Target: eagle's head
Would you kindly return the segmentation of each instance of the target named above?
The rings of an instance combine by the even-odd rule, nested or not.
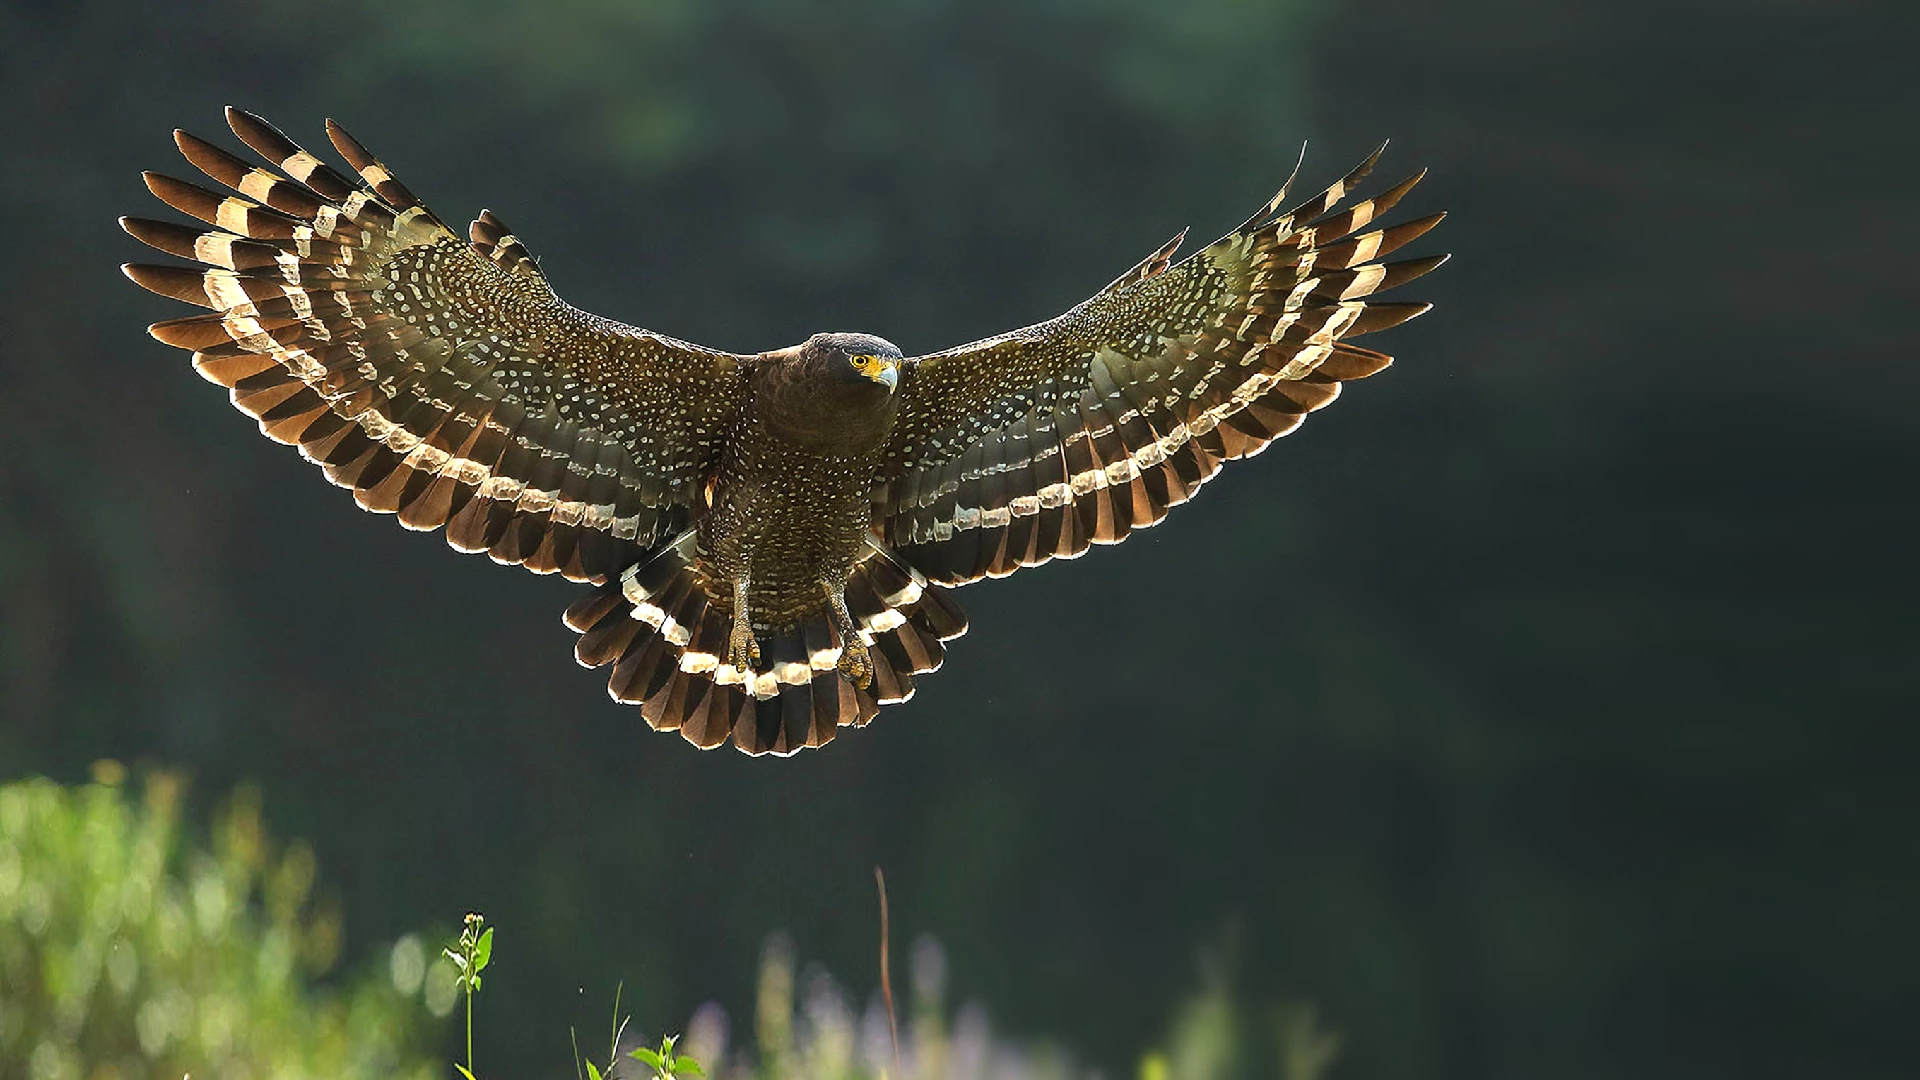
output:
[[[898,385],[903,354],[896,345],[880,337],[859,333],[823,333],[815,335],[801,346],[801,357],[810,375],[825,378],[836,384],[850,385],[877,384],[891,394]]]
[[[755,408],[762,420],[791,442],[837,454],[866,452],[884,440],[901,402],[897,391],[903,378],[901,350],[889,341],[872,335],[855,333],[821,333],[799,345],[761,355],[756,371]]]

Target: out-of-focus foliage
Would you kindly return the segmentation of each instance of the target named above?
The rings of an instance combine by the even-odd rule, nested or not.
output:
[[[915,940],[909,954],[905,981],[895,987],[899,1071],[884,1000],[877,989],[861,1005],[825,967],[813,963],[799,968],[791,939],[775,934],[762,949],[750,1029],[731,1034],[726,1012],[711,1002],[697,1010],[688,1023],[684,1046],[714,1076],[742,1080],[758,1077],[779,1080],[859,1080],[902,1075],[920,1080],[1057,1080],[1085,1075],[1072,1053],[1058,1044],[1010,1039],[995,1032],[983,1005],[972,1001],[951,1012],[947,1000],[947,960],[945,950],[930,936]]]
[[[338,911],[312,900],[317,866],[307,844],[275,845],[264,832],[258,792],[243,787],[216,813],[210,845],[189,839],[178,777],[155,773],[130,790],[123,765],[103,760],[94,783],[68,789],[41,778],[0,786],[0,1076],[48,1080],[139,1080],[174,1076],[423,1080],[442,1071],[421,1053],[424,1013],[415,997],[424,987],[430,1012],[445,1017],[467,972],[484,970],[494,934],[470,914],[460,945],[428,967],[419,935],[403,936],[387,954],[388,969],[347,985],[315,986],[337,963],[341,926]],[[791,939],[774,934],[762,949],[748,1037],[731,1041],[726,1010],[712,1002],[693,1013],[680,1047],[713,1077],[729,1080],[867,1080],[900,1074],[918,1080],[1068,1080],[1086,1073],[1073,1054],[1056,1044],[1000,1037],[977,1001],[949,1012],[947,952],[929,935],[914,941],[899,1001],[899,1073],[884,1000],[876,990],[859,1009],[840,982],[818,963],[797,971]],[[1139,1066],[1143,1080],[1231,1080],[1255,1061],[1278,1065],[1280,1080],[1318,1080],[1338,1043],[1314,1029],[1311,1011],[1293,1009],[1253,1016],[1217,978],[1180,1008],[1163,1049],[1150,1052]],[[495,1020],[490,1026],[511,1031],[514,1041],[542,1042],[522,1023]],[[632,1034],[616,1046],[616,1063],[646,1043]]]
[[[181,821],[179,780],[155,774],[134,792],[123,785],[120,765],[101,763],[98,783],[69,789],[41,779],[0,786],[0,1076],[30,1080],[174,1080],[188,1073],[203,1080],[293,1078],[425,1080],[438,1072],[421,1052],[425,1013],[383,977],[317,987],[314,981],[336,965],[342,935],[338,913],[313,900],[316,867],[312,850],[301,842],[277,848],[263,830],[258,793],[243,788],[219,811],[209,846],[189,840]]]
[[[826,967],[813,963],[797,970],[791,939],[776,933],[762,949],[750,1030],[733,1033],[726,1009],[711,1001],[695,1011],[677,1045],[714,1080],[875,1080],[903,1076],[912,1080],[1076,1080],[1089,1074],[1087,1065],[1059,1043],[1008,1038],[995,1030],[982,1003],[969,1001],[949,1011],[947,951],[930,935],[915,940],[909,954],[908,979],[895,1003],[896,1044],[883,996],[875,989],[862,1008]],[[1165,1035],[1165,1048],[1150,1050],[1138,1064],[1140,1080],[1229,1080],[1250,1075],[1281,1080],[1321,1080],[1336,1057],[1340,1039],[1319,1029],[1314,1011],[1302,1005],[1257,1009],[1235,999],[1224,980],[1214,978],[1180,1007]],[[647,1047],[647,1039],[623,1027],[615,1030],[616,1046]],[[614,1061],[632,1052],[615,1049]]]

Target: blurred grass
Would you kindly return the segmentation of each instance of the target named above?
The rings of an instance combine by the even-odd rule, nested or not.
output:
[[[712,1001],[694,1011],[678,1044],[714,1080],[880,1080],[903,1075],[911,1080],[1063,1080],[1100,1075],[1060,1042],[1011,1038],[996,1030],[984,1005],[970,1000],[953,1007],[947,993],[948,960],[944,949],[933,936],[919,936],[908,952],[907,978],[895,1003],[899,1042],[897,1060],[884,999],[877,990],[861,1005],[824,965],[797,963],[794,944],[783,934],[770,935],[762,950],[751,1025],[736,1033],[725,1009]],[[1161,1045],[1142,1056],[1136,1071],[1140,1080],[1227,1080],[1238,1077],[1274,1077],[1278,1080],[1321,1080],[1336,1057],[1340,1040],[1321,1029],[1310,1006],[1251,1007],[1235,998],[1216,964],[1200,990],[1187,1000],[1170,1022]],[[617,1062],[653,1041],[646,1032],[618,1024],[608,1059]]]
[[[264,832],[259,792],[242,786],[219,808],[204,843],[183,814],[184,781],[157,771],[132,784],[119,762],[97,763],[93,783],[68,788],[41,778],[0,786],[0,1077],[28,1080],[144,1080],[308,1077],[419,1080],[451,1072],[428,1051],[457,1000],[455,964],[430,961],[422,934],[407,934],[385,950],[385,969],[338,976],[342,921],[339,910],[314,898],[318,866],[304,841],[276,845]],[[1082,1060],[1058,1043],[1003,1037],[978,1001],[949,1006],[947,954],[930,935],[913,941],[898,1001],[898,1073],[884,1000],[876,990],[862,1005],[823,965],[799,965],[791,939],[776,933],[762,947],[751,1025],[735,1033],[721,1004],[702,1004],[685,1025],[683,1047],[713,1077],[731,1080],[878,1080],[903,1074],[916,1080],[1064,1080],[1089,1074]],[[1303,1008],[1259,1011],[1236,1001],[1215,964],[1204,986],[1176,1014],[1161,1045],[1138,1063],[1141,1080],[1217,1080],[1252,1075],[1319,1080],[1338,1046]],[[519,1018],[490,1015],[482,997],[479,1045],[547,1041]],[[608,1078],[636,1076],[627,1052],[650,1044],[639,1025],[614,1031]]]
[[[262,830],[258,793],[243,787],[220,810],[207,845],[189,839],[180,812],[182,781],[167,773],[154,774],[133,790],[118,763],[102,762],[93,784],[68,789],[39,778],[0,787],[0,1076],[25,1080],[108,1080],[312,1077],[422,1078],[438,1074],[425,1050],[425,1012],[382,977],[323,981],[338,958],[342,930],[338,912],[314,899],[315,859],[304,842],[275,847]]]

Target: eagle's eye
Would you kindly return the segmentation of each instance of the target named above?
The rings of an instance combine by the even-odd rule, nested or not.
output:
[[[891,390],[897,385],[898,371],[896,362],[871,354],[854,354],[849,356],[849,363],[855,371],[865,378],[882,384]]]

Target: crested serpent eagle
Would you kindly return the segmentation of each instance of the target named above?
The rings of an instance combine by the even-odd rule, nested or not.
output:
[[[229,108],[227,122],[264,168],[183,131],[174,136],[187,161],[231,193],[148,172],[153,195],[211,227],[122,218],[133,237],[196,265],[126,265],[127,276],[147,289],[212,311],[152,325],[154,338],[193,352],[193,364],[274,440],[294,446],[367,510],[394,514],[409,530],[443,529],[452,547],[596,586],[565,612],[583,666],[611,666],[610,695],[697,745],[783,755],[823,743],[909,696],[967,624],[950,590],[1123,539],[1191,497],[1226,461],[1255,454],[1391,358],[1350,341],[1421,314],[1429,305],[1369,299],[1440,265],[1445,256],[1378,261],[1437,224],[1440,214],[1369,228],[1420,180],[1419,173],[1363,201],[1346,201],[1380,152],[1326,189],[1289,207],[1286,187],[1236,230],[1177,263],[1178,236],[1065,315],[971,344],[911,358],[880,336],[834,332],[753,356],[710,349],[580,311],[559,299],[523,243],[489,211],[458,235],[337,124],[329,139],[357,176],[337,172],[255,115]]]

